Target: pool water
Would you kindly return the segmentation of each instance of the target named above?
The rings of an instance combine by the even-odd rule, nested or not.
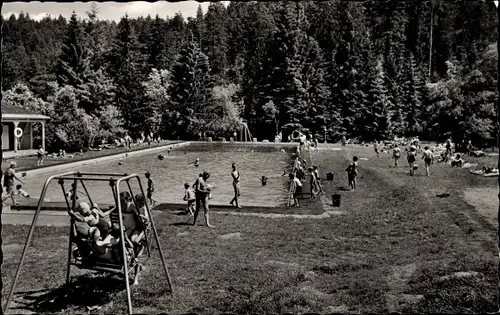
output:
[[[143,173],[150,171],[155,184],[154,199],[161,203],[183,203],[184,189],[184,183],[193,184],[200,173],[207,169],[211,175],[207,183],[213,185],[211,204],[222,205],[228,205],[234,194],[231,173],[231,164],[236,162],[240,175],[241,196],[238,203],[243,206],[281,206],[286,203],[289,184],[288,176],[282,176],[285,169],[289,169],[293,163],[289,146],[261,145],[245,145],[218,143],[193,143],[187,146],[175,148],[168,153],[168,147],[162,152],[124,158],[121,166],[117,160],[82,166],[74,169],[55,172],[55,174],[67,171],[101,173],[135,173],[140,174],[144,189],[146,189],[146,180]],[[93,200],[98,203],[113,204],[113,199],[110,187],[108,182],[87,182],[86,186]],[[46,178],[54,174],[50,173],[31,178],[26,178],[24,187],[34,198],[38,198]],[[64,201],[60,186],[55,180],[49,187],[45,201]],[[267,186],[261,186],[261,176],[268,177]],[[134,193],[139,193],[138,185],[131,181]],[[195,167],[193,163],[197,157],[200,161],[200,167]],[[165,160],[158,160],[159,154],[165,154]],[[70,181],[64,186],[69,189]],[[79,191],[84,191],[80,185]]]

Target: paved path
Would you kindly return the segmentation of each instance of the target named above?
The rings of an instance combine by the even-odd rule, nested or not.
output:
[[[2,224],[23,225],[31,225],[32,223],[35,211],[29,210],[25,210],[21,211],[6,209],[5,206],[2,215]],[[37,221],[37,225],[44,226],[69,226],[70,222],[69,217],[66,212],[56,211],[43,211],[39,216]]]

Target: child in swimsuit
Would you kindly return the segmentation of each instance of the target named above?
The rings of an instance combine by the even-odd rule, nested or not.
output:
[[[147,198],[150,204],[153,206],[156,204],[156,200],[155,200],[152,198],[154,190],[154,182],[151,176],[151,174],[149,171],[145,173],[145,176],[147,180]]]
[[[407,154],[407,160],[409,164],[410,168],[410,176],[414,176],[416,156],[415,150],[416,152],[416,147],[412,146],[411,145],[410,149]]]
[[[25,198],[30,198],[29,192],[28,194],[25,190],[22,189],[22,185],[17,185],[16,188],[18,197],[19,196],[21,196]]]
[[[349,185],[351,188],[351,190],[355,190],[356,188],[356,179],[358,172],[358,157],[356,156],[353,157],[353,162],[350,163],[346,170],[348,174],[348,181]]]
[[[316,184],[319,189],[319,192],[323,194],[324,192],[324,191],[321,184],[320,180],[319,171],[317,166],[313,165],[313,169],[314,175],[316,179]]]
[[[398,167],[399,166],[398,162],[401,155],[401,149],[396,145],[394,149],[393,150],[393,158],[395,161],[395,167]]]
[[[190,216],[193,217],[194,212],[195,208],[195,202],[196,198],[195,197],[195,193],[188,183],[186,183],[184,184],[185,192],[183,200],[186,201],[187,201],[187,206],[188,206],[187,210]]]

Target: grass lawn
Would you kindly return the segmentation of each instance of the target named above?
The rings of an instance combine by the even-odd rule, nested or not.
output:
[[[228,212],[213,214],[212,221],[216,229],[183,225],[188,219],[167,210],[158,213],[155,220],[169,267],[175,291],[173,295],[166,294],[166,284],[157,252],[148,260],[139,286],[133,288],[133,303],[135,312],[144,313],[284,313],[325,312],[374,313],[400,312],[409,313],[476,313],[496,311],[496,240],[495,222],[481,215],[464,199],[463,190],[467,188],[496,188],[496,179],[470,175],[466,169],[455,169],[443,164],[432,165],[431,177],[422,176],[422,168],[415,177],[408,177],[406,165],[393,169],[389,154],[382,154],[381,159],[361,160],[358,188],[355,192],[342,191],[340,214],[320,219],[279,217],[273,218],[234,215]],[[69,287],[64,286],[68,228],[39,227],[35,232],[34,242],[27,257],[14,305],[31,311],[73,313],[85,311],[85,306],[102,305],[100,313],[127,313],[123,283],[107,276],[74,271],[73,284]],[[345,167],[353,155],[370,158],[374,155],[371,148],[349,147],[341,151],[319,151],[313,159],[323,174],[329,171],[338,173],[340,180],[333,183],[323,182],[327,198],[341,186],[346,186]],[[4,288],[9,289],[29,226],[4,226]],[[302,208],[322,207],[320,202],[301,201]],[[482,163],[495,163],[494,156],[478,160]],[[451,194],[446,198],[437,198],[442,193]]]

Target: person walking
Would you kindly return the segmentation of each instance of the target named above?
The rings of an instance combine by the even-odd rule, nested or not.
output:
[[[395,167],[398,167],[399,165],[399,163],[398,162],[401,156],[401,149],[396,145],[393,150],[393,158],[395,161]]]
[[[41,146],[39,146],[39,148],[36,153],[37,153],[37,166],[43,165],[43,161],[45,156],[45,152],[43,147]]]
[[[236,207],[237,208],[241,208],[238,203],[238,198],[240,195],[240,175],[235,163],[233,163],[232,166],[232,171],[231,175],[233,179],[234,196],[232,200],[230,202],[231,205]]]
[[[412,145],[410,148],[410,149],[407,154],[407,160],[409,164],[410,168],[410,176],[414,176],[415,167],[416,155],[416,147]]]
[[[428,146],[425,146],[423,154],[422,159],[424,159],[425,164],[426,176],[430,176],[430,165],[434,163],[434,159],[432,151],[430,150]]]
[[[15,179],[24,184],[24,183],[21,179],[16,176],[15,169],[17,166],[16,162],[11,162],[9,167],[4,173],[4,186],[6,189],[6,195],[2,200],[2,204],[6,200],[10,198],[11,198],[13,205],[18,206],[18,204],[15,199],[15,195],[14,191],[15,185],[14,179]]]
[[[195,186],[196,208],[195,207],[194,219],[192,225],[196,225],[196,222],[201,206],[203,206],[206,226],[211,228],[215,227],[209,223],[209,198],[211,190],[208,185],[207,181],[210,176],[210,172],[204,171],[201,177],[196,181]]]

